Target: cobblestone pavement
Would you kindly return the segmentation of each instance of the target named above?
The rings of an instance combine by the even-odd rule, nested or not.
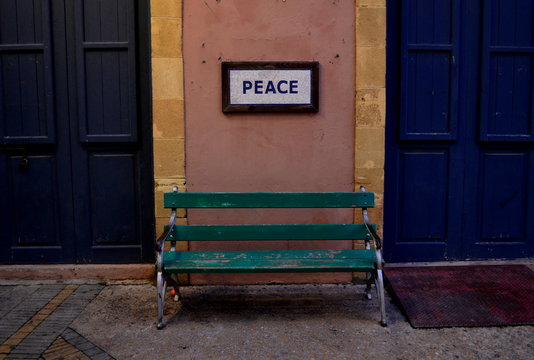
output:
[[[48,360],[65,359],[114,359],[98,347],[68,327],[80,313],[104,288],[100,285],[55,285],[26,285],[0,286],[0,360],[7,359],[44,359]]]

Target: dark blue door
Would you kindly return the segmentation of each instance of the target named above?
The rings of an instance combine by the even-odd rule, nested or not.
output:
[[[146,32],[148,12],[146,2],[130,0],[1,0],[0,5],[0,191],[0,263],[97,263],[150,261],[152,254],[152,214],[151,177],[150,124],[140,119],[149,119]]]
[[[404,0],[388,2],[388,116],[386,133],[385,236],[389,241],[384,245],[388,261],[420,261],[466,259],[514,258],[534,256],[534,139],[534,3],[530,0]]]

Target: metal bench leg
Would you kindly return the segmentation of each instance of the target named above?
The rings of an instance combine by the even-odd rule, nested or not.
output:
[[[164,303],[165,299],[166,291],[166,287],[167,283],[165,278],[162,272],[158,271],[157,274],[157,282],[158,310],[157,327],[158,329],[162,329],[164,327],[163,318]]]
[[[171,286],[172,286],[175,292],[174,295],[173,299],[175,302],[179,301],[180,297],[180,285],[177,276],[177,274],[171,274],[167,279],[170,284],[167,284]],[[172,295],[172,290],[171,293]]]
[[[376,276],[375,285],[377,290],[378,296],[380,302],[381,320],[381,325],[385,327],[387,324],[385,306],[385,295],[383,279],[383,273],[381,269],[377,269],[376,272]]]
[[[372,299],[371,287],[372,289],[372,283],[373,283],[375,278],[373,274],[371,272],[367,272],[366,275],[366,287],[365,291],[366,297],[369,301],[370,300]]]

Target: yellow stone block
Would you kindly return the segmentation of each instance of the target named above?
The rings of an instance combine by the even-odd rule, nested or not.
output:
[[[355,172],[355,179],[356,191],[360,191],[360,186],[364,186],[367,191],[374,192],[383,192],[384,174],[384,168],[357,168]]]
[[[182,58],[182,20],[178,18],[152,18],[151,24],[152,42],[151,40],[152,52],[152,57],[169,58]]]
[[[364,46],[385,47],[386,39],[386,9],[382,7],[378,8],[374,7],[368,7],[364,8],[358,8],[356,15],[356,46]]]
[[[173,191],[173,187],[176,186],[178,187],[178,192],[185,192],[185,178],[177,178],[179,179],[173,178],[168,179],[164,178],[156,178],[155,181],[155,186],[156,190],[160,190],[166,192],[168,192]]]
[[[377,127],[381,128],[385,127],[385,103],[380,102],[376,101],[368,102],[356,101],[356,126],[359,128],[366,127],[377,128]]]
[[[355,159],[355,164],[356,168],[382,168],[384,165],[384,150],[380,151],[361,151],[356,153],[357,155]]]
[[[152,77],[153,99],[176,99],[183,100],[184,98],[183,83],[183,62],[181,58],[152,58]]]
[[[356,0],[356,6],[359,7],[386,7],[386,0]]]
[[[356,52],[356,88],[381,88],[385,87],[386,61],[385,48],[365,47],[357,47]]]
[[[151,17],[169,17],[182,18],[182,0],[151,0]]]
[[[154,145],[154,174],[156,178],[181,178],[185,177],[185,171],[184,142],[182,139],[171,140],[163,139],[154,139],[153,143]]]
[[[358,156],[358,152],[364,153],[368,151],[385,151],[385,130],[381,128],[356,128],[356,156]]]
[[[379,236],[382,236],[383,216],[383,207],[382,205],[378,205],[373,208],[368,209],[368,214],[370,222],[377,225],[377,232]],[[362,223],[363,221],[361,211],[357,211],[355,214],[354,218],[354,222],[357,223]]]
[[[166,224],[170,216],[170,209],[165,209],[163,206],[163,195],[165,192],[169,192],[173,191],[173,187],[177,186],[179,192],[185,192],[185,178],[172,179],[156,178],[155,181],[155,209],[156,217],[166,218]],[[177,217],[185,217],[185,210],[179,209],[177,212]]]
[[[355,101],[358,102],[376,102],[385,104],[386,94],[386,88],[361,88],[356,90]]]
[[[166,99],[162,100],[153,100],[153,137],[161,139],[170,139],[183,138],[185,130],[184,115],[184,101],[176,99]]]
[[[377,191],[375,198],[375,205],[378,207],[376,208],[381,207],[383,206],[383,202],[384,196],[383,192],[378,193]]]

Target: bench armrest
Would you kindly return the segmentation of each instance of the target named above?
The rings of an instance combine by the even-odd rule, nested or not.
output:
[[[170,234],[173,230],[176,222],[176,208],[172,208],[171,216],[170,217],[169,222],[164,232],[155,240],[156,258],[156,263],[157,271],[161,272],[163,268],[163,253],[165,242]],[[177,187],[173,187],[173,191],[177,192],[178,191]]]
[[[372,226],[368,216],[367,208],[362,208],[362,215],[365,226],[367,230],[373,239],[374,240],[376,249],[380,250],[382,246],[382,241],[380,237],[377,233],[374,227]],[[360,186],[360,191],[365,192],[366,190],[364,186]]]
[[[171,214],[168,225],[167,226],[165,230],[156,241],[156,250],[161,253],[163,250],[165,241],[173,229],[176,221],[176,210],[177,209],[173,208]]]
[[[176,208],[173,208],[169,222],[167,227],[162,235],[155,241],[156,249],[156,268],[158,272],[162,272],[163,268],[163,251],[166,239],[169,235],[173,229],[175,224],[176,218]]]

